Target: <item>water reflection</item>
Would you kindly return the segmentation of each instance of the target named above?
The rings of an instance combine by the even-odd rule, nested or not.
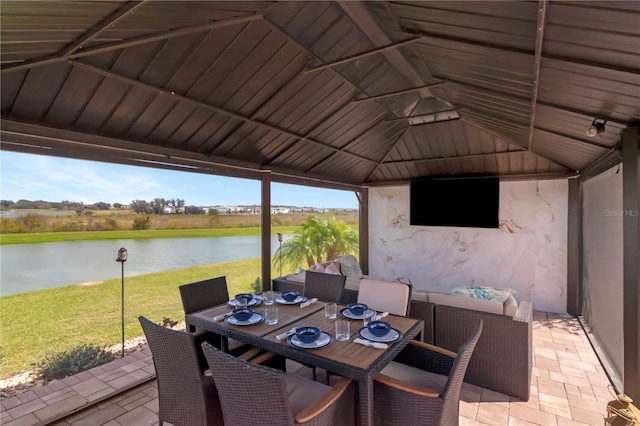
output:
[[[149,239],[132,239],[60,242],[34,244],[0,245],[0,295],[5,295],[61,286],[120,277],[120,267],[115,261],[119,248],[125,247],[129,253],[125,268],[125,277],[183,267],[260,257],[260,236],[237,236],[231,237]],[[276,235],[271,240],[272,254],[276,251],[279,244]]]

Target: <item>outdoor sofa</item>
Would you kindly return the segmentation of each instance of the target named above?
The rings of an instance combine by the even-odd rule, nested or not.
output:
[[[512,296],[503,303],[492,301],[473,299],[446,294],[413,289],[408,316],[424,321],[424,331],[421,336],[421,340],[455,352],[472,334],[478,319],[483,319],[484,329],[476,347],[465,377],[466,382],[524,400],[529,400],[532,369],[532,329],[533,307],[530,301],[517,302]],[[304,289],[304,274],[294,274],[273,279],[273,289],[277,291],[295,290],[302,293]],[[359,279],[347,278],[341,304],[357,302]]]

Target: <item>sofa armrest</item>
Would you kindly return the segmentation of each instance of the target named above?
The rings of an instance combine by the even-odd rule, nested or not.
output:
[[[518,321],[531,323],[533,316],[533,303],[530,301],[525,300],[521,301],[517,311],[512,320]]]

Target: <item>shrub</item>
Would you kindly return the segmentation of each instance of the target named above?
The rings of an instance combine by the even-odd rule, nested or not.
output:
[[[113,218],[110,217],[105,219],[103,225],[102,225],[104,230],[117,230],[118,228],[118,224],[114,218]]]
[[[109,362],[114,359],[114,355],[105,348],[89,344],[78,344],[63,351],[46,355],[44,359],[36,363],[37,374],[46,380],[61,379]]]
[[[263,290],[262,289],[261,278],[257,277],[251,285],[251,289],[254,294],[257,294],[262,293]]]
[[[151,225],[151,217],[149,216],[138,216],[134,218],[134,221],[132,226],[132,230],[145,230],[150,229]]]
[[[23,223],[21,223],[13,219],[7,218],[0,218],[0,232],[4,234],[5,233],[26,233],[27,230]]]

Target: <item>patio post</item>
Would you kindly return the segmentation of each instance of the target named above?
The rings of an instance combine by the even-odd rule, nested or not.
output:
[[[623,329],[624,367],[623,376],[624,392],[636,401],[640,401],[640,265],[638,261],[640,257],[640,136],[640,126],[626,128],[623,132],[622,138],[623,170],[623,254],[624,276],[623,291]]]
[[[122,342],[122,357],[126,356],[125,355],[125,330],[124,307],[124,264],[127,259],[127,251],[123,246],[118,252],[117,262],[121,263],[121,320]]]
[[[271,171],[264,171],[261,176],[261,249],[262,289],[267,290],[271,288]]]

